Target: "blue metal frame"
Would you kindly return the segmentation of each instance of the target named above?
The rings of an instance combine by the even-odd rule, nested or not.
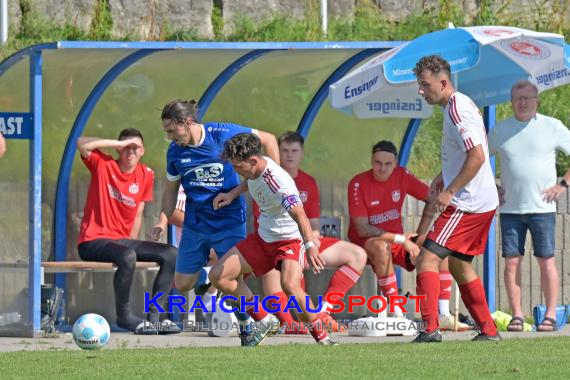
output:
[[[30,64],[29,69],[30,81],[30,109],[33,114],[33,138],[30,142],[30,156],[29,160],[31,168],[29,175],[29,186],[31,190],[29,194],[29,260],[28,287],[29,291],[28,320],[32,335],[40,329],[41,279],[42,238],[41,234],[42,228],[42,145],[42,50],[30,53]]]
[[[326,100],[329,92],[329,86],[344,76],[355,66],[367,58],[374,54],[381,52],[383,48],[368,48],[351,57],[339,66],[324,82],[313,97],[301,119],[297,131],[306,139],[307,137],[313,122],[324,101]]]
[[[485,250],[483,261],[484,261],[484,287],[490,311],[493,312],[496,310],[496,243],[496,219],[494,219],[489,230],[489,236]],[[488,106],[484,108],[484,121],[487,132],[494,127],[496,118],[496,106]],[[493,157],[490,162],[494,173],[495,171],[495,158]]]
[[[423,119],[411,119],[404,135],[400,147],[400,151],[398,157],[398,165],[404,167],[406,166],[409,160],[414,140],[421,125]]]
[[[95,105],[111,82],[124,70],[138,60],[159,50],[184,49],[255,50],[246,54],[235,62],[216,78],[200,99],[201,111],[200,117],[204,115],[210,105],[225,83],[241,68],[267,51],[289,49],[365,49],[343,63],[327,79],[319,89],[308,106],[298,126],[298,131],[306,138],[317,113],[328,95],[328,85],[342,76],[358,63],[378,51],[399,46],[402,42],[298,42],[256,43],[169,42],[62,42],[35,45],[21,50],[0,63],[0,76],[24,57],[30,56],[30,110],[34,115],[34,134],[30,149],[30,216],[30,250],[29,287],[31,294],[29,304],[30,312],[29,323],[35,332],[39,330],[40,320],[41,244],[41,152],[42,137],[41,133],[42,113],[42,51],[52,49],[132,49],[136,51],[122,60],[109,70],[94,88],[84,104],[76,119],[65,148],[57,186],[54,230],[55,252],[56,260],[64,260],[66,256],[66,223],[68,187],[75,150],[75,141],[80,136]],[[495,240],[491,238],[488,243],[484,260],[485,272],[484,283],[490,310],[495,310]],[[411,120],[401,145],[399,163],[404,167],[409,158],[413,141],[422,120]],[[485,121],[488,129],[493,128],[495,116],[495,107],[485,107]],[[495,234],[494,222],[489,233],[492,238]],[[58,285],[64,284],[63,276],[59,278]],[[63,226],[59,221],[64,220]]]
[[[398,165],[404,167],[406,166],[409,160],[414,140],[420,127],[423,120],[421,119],[411,119],[408,124],[408,126],[402,140],[400,147],[400,151],[398,157]],[[397,279],[398,287],[400,287],[401,281],[401,268],[398,266],[395,267],[395,272]]]
[[[151,49],[159,49],[163,50],[176,49],[201,49],[234,50],[241,49],[246,50],[267,49],[274,50],[281,49],[286,50],[305,49],[367,49],[371,48],[382,49],[390,49],[400,45],[405,41],[352,41],[330,42],[126,42],[72,41],[59,41],[57,45],[49,48],[68,49],[134,49],[138,50]]]
[[[57,48],[57,43],[49,43],[45,44],[40,44],[31,46],[23,49],[13,54],[4,60],[0,64],[0,76],[4,74],[7,70],[20,61],[26,57],[31,56],[35,53],[39,51],[48,50]]]
[[[62,261],[66,260],[67,230],[67,205],[69,190],[69,184],[74,156],[76,151],[75,144],[77,140],[82,133],[89,118],[98,101],[115,78],[119,75],[126,69],[139,60],[160,50],[150,50],[138,50],[124,58],[112,67],[101,79],[94,87],[84,103],[76,118],[67,141],[63,155],[58,180],[55,200],[54,223],[55,261]],[[55,279],[56,285],[65,288],[65,274],[56,274]]]

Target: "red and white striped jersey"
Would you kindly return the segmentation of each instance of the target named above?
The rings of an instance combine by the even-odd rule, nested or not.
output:
[[[301,238],[297,223],[291,217],[288,212],[293,207],[302,205],[298,190],[294,181],[288,173],[272,160],[268,157],[264,157],[267,163],[266,167],[260,176],[255,179],[248,179],[248,185],[249,191],[254,201],[258,204],[260,211],[258,232],[261,238],[266,242],[270,243],[283,240]]]
[[[496,209],[499,203],[493,172],[490,165],[487,138],[483,120],[480,111],[469,97],[456,91],[450,97],[447,104],[444,108],[444,117],[441,153],[442,161],[442,173],[445,187],[451,183],[460,172],[467,156],[466,152],[478,145],[482,146],[485,156],[485,162],[476,175],[467,185],[457,191],[451,203],[463,211],[469,212],[480,213]]]

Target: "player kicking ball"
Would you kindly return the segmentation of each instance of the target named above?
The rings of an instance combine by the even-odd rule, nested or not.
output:
[[[242,275],[253,272],[258,278],[273,269],[280,270],[281,287],[289,297],[294,296],[301,310],[299,317],[301,321],[306,322],[311,334],[319,345],[333,346],[339,344],[331,340],[323,325],[314,314],[307,311],[307,295],[300,283],[304,267],[307,260],[315,273],[320,273],[326,265],[314,241],[310,223],[304,211],[299,193],[291,176],[270,158],[261,155],[261,142],[255,134],[241,133],[225,142],[223,155],[225,159],[230,161],[236,172],[245,178],[251,195],[260,208],[259,228],[256,233],[250,234],[235,246],[211,269],[209,276],[211,283],[222,292],[238,297],[243,295],[247,303],[246,311],[256,321],[261,322],[259,326],[242,344],[246,346],[257,346],[269,335],[275,334],[279,327],[279,320],[272,314],[267,313],[260,304],[253,305],[254,295],[242,279]],[[239,195],[241,187],[236,187],[229,192],[219,194],[214,200],[214,209],[221,208],[228,204]]]

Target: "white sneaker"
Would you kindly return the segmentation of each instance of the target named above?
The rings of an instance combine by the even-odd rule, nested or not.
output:
[[[444,331],[454,331],[455,321],[455,317],[452,315],[446,315],[442,316],[439,316],[438,320],[439,326],[439,328]],[[466,324],[459,321],[457,321],[457,331],[466,331],[470,329],[469,325]]]

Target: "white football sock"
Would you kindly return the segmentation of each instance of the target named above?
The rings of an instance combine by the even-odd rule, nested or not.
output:
[[[438,303],[439,307],[439,316],[443,316],[450,315],[450,311],[449,306],[450,302],[449,300],[439,299]]]

